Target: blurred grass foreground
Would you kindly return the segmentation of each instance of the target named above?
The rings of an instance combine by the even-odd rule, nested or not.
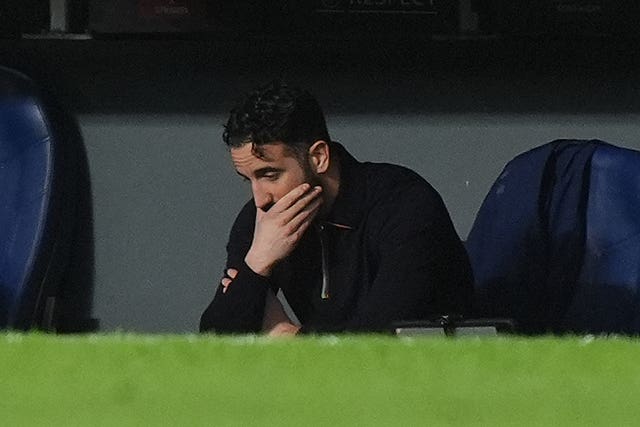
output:
[[[640,339],[579,337],[527,339],[523,338],[399,338],[383,336],[327,336],[277,340],[252,336],[222,337],[192,335],[153,335],[113,334],[66,336],[7,333],[0,335],[0,363],[3,368],[0,383],[0,406],[3,426],[30,425],[181,425],[185,426],[264,425],[384,425],[391,426],[428,425],[640,425]]]

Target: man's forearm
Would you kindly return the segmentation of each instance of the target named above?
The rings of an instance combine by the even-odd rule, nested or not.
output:
[[[201,317],[200,328],[201,332],[234,333],[261,332],[267,293],[270,289],[269,279],[255,273],[244,263],[236,270],[239,270],[231,285],[227,287],[227,291],[223,293],[223,286],[219,287],[213,300]]]

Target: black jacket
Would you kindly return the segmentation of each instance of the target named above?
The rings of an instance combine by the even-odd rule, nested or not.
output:
[[[332,155],[340,155],[340,189],[329,216],[310,228],[292,254],[275,267],[270,278],[257,275],[243,261],[252,241],[256,209],[252,200],[245,205],[233,225],[227,247],[227,268],[236,268],[239,272],[225,294],[219,287],[213,300],[201,317],[200,331],[231,332],[258,332],[261,327],[267,290],[270,286],[275,291],[281,289],[302,325],[302,332],[386,331],[394,321],[430,319],[442,314],[465,314],[469,312],[472,298],[472,276],[467,256],[440,196],[425,180],[411,170],[396,165],[358,162],[340,144],[332,143]],[[330,298],[321,298],[324,268]]]

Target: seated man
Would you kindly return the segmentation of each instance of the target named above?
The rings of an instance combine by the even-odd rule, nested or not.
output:
[[[465,314],[469,312],[472,298],[472,276],[467,256],[440,196],[425,180],[412,171],[396,165],[358,162],[342,145],[330,139],[323,114],[316,99],[305,91],[274,82],[251,93],[232,111],[223,135],[237,173],[251,185],[253,199],[244,206],[232,227],[227,248],[227,268],[214,298],[201,317],[200,330],[221,333],[267,332],[271,335],[336,332],[377,332],[390,330],[392,322],[431,319],[443,314]],[[295,325],[286,314],[276,296],[278,289],[282,292],[302,325]]]

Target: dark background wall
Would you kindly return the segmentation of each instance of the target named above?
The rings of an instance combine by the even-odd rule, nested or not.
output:
[[[95,233],[95,279],[94,316],[100,319],[102,329],[147,332],[195,332],[199,316],[213,294],[221,272],[228,230],[239,208],[249,198],[249,189],[235,176],[220,136],[227,113],[240,93],[277,76],[312,90],[324,105],[333,139],[343,142],[359,159],[400,163],[414,168],[440,190],[462,239],[466,237],[482,199],[506,162],[518,153],[556,138],[600,138],[625,147],[640,149],[639,56],[636,39],[559,37],[424,41],[240,41],[127,39],[95,40],[0,40],[0,63],[24,71],[47,87],[78,119],[87,150],[93,190]]]

